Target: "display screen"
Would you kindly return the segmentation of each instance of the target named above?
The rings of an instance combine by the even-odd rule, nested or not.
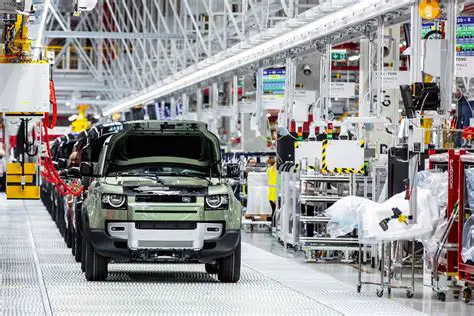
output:
[[[286,71],[284,68],[272,68],[270,69],[265,69],[263,72],[263,79],[262,77],[263,85],[263,91],[264,95],[283,96],[285,95],[285,91]]]
[[[457,21],[456,44],[457,56],[474,56],[474,17],[458,17]]]
[[[457,17],[456,44],[457,56],[474,56],[474,17],[467,16]],[[423,39],[437,39],[442,38],[442,34],[443,24],[446,21],[439,19],[441,20],[429,21],[424,20],[422,26],[422,31],[421,31]]]

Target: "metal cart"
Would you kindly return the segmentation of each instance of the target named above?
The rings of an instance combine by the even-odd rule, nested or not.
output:
[[[391,289],[406,289],[406,295],[409,299],[413,297],[415,290],[415,264],[416,260],[415,241],[409,241],[411,248],[411,252],[401,261],[408,262],[410,267],[410,279],[408,284],[392,284],[392,266],[393,262],[392,253],[392,249],[393,241],[382,241],[379,243],[380,247],[380,263],[379,267],[380,273],[380,282],[362,280],[362,255],[359,256],[358,268],[358,280],[357,293],[361,292],[362,285],[376,285],[380,287],[376,290],[377,297],[382,297],[386,288],[389,296],[391,295]],[[359,243],[359,253],[362,253],[363,242]],[[374,243],[372,247],[375,247]]]

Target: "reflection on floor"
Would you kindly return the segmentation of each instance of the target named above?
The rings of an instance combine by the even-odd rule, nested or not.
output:
[[[285,249],[272,237],[270,233],[263,230],[257,230],[253,232],[244,232],[242,240],[247,243],[276,255],[283,257],[304,265],[312,270],[328,274],[336,279],[354,287],[354,291],[356,291],[357,279],[358,276],[356,267],[348,264],[314,263],[305,263],[304,252],[296,252],[291,249]],[[430,287],[422,286],[421,278],[416,284],[416,291],[414,297],[411,299],[406,298],[404,290],[393,290],[391,299],[395,301],[417,310],[430,315],[474,315],[474,302],[467,304],[461,301],[451,302],[440,302]],[[378,281],[379,274],[375,272],[371,273],[364,273],[362,278]],[[375,297],[376,287],[370,286],[366,286],[368,293]]]

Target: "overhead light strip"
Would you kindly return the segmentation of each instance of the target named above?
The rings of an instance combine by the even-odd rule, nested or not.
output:
[[[329,14],[298,28],[280,35],[263,43],[246,50],[236,52],[234,47],[213,56],[174,75],[176,80],[171,81],[167,78],[158,84],[142,91],[137,95],[105,110],[103,115],[107,115],[125,110],[138,104],[150,102],[155,99],[168,95],[179,90],[253,63],[313,40],[327,36],[340,30],[404,7],[415,2],[413,0],[365,0],[331,14]],[[215,58],[226,57],[229,50],[235,53],[223,60],[217,62]],[[244,42],[238,45],[247,45]],[[204,68],[199,67],[206,64]]]

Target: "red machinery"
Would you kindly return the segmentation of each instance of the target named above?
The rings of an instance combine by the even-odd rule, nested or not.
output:
[[[458,181],[458,167],[461,154],[465,154],[465,150],[449,150],[449,152],[440,153],[434,150],[429,150],[429,169],[434,170],[436,169],[448,172],[448,198],[445,218],[447,225],[446,229],[440,237],[438,248],[433,258],[432,277],[432,289],[437,292],[438,299],[445,301],[448,293],[453,297],[458,295],[459,291],[455,278],[457,276],[458,254],[457,240],[458,236],[457,229]],[[442,282],[440,279],[440,275],[446,276]]]

